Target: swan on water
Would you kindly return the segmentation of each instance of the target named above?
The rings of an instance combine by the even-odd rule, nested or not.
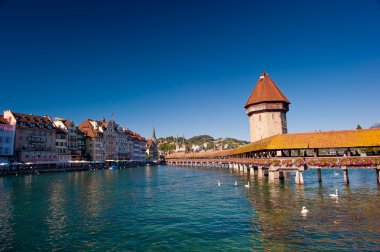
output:
[[[339,176],[339,173],[335,171],[334,172],[334,176]]]
[[[307,207],[303,206],[301,212],[301,214],[305,215],[308,214],[309,210],[305,208]]]
[[[236,179],[234,185],[237,186],[237,182]]]
[[[249,188],[250,186],[249,182],[248,181],[246,185],[244,185],[244,187]]]
[[[335,194],[329,194],[330,197],[337,198],[338,196],[338,189],[336,189],[335,192]]]
[[[220,181],[218,179],[218,185],[220,188],[221,184]]]

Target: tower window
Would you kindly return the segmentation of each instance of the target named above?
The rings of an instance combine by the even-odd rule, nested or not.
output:
[[[272,114],[272,119],[274,119],[274,114]]]
[[[259,121],[261,121],[261,115],[259,115]]]

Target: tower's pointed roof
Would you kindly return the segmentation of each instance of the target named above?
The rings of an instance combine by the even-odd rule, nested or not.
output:
[[[155,128],[153,128],[152,137],[152,139],[155,143],[157,140],[156,135]]]
[[[260,75],[260,76],[258,81],[256,85],[249,98],[244,107],[246,108],[251,105],[260,103],[265,102],[284,102],[290,104],[290,102],[281,91],[265,71]]]

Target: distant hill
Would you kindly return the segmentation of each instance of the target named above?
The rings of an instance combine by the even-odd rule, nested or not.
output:
[[[175,137],[171,136],[163,138],[158,138],[158,147],[161,152],[168,153],[172,153],[175,151],[177,141],[181,146],[184,142],[187,152],[194,152],[214,150],[228,149],[232,149],[237,147],[249,143],[246,141],[240,140],[233,138],[229,137],[225,138],[218,138],[216,139],[208,135],[198,135],[200,136],[195,136],[188,139],[181,137]]]
[[[380,128],[380,123],[376,123],[374,124],[369,128]]]
[[[191,142],[202,141],[214,141],[214,138],[208,135],[198,135],[200,136],[195,136],[189,139],[187,140]]]

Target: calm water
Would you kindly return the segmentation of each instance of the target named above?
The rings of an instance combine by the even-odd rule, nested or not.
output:
[[[317,184],[316,171],[310,170],[304,173],[305,186],[294,185],[293,180],[281,183],[272,183],[225,169],[203,169],[160,166],[125,169],[4,177],[0,178],[0,250],[26,251],[30,250],[91,251],[202,251],[297,250],[380,250],[380,190],[377,184],[374,170],[350,170],[350,183],[348,187],[344,185],[342,174],[334,177],[333,170],[323,170],[323,185]],[[339,191],[339,199],[331,199],[328,194],[334,192],[336,187]],[[310,210],[306,218],[299,213],[303,205]],[[248,181],[252,182],[249,189],[242,186]],[[217,180],[221,180],[221,187],[217,187]],[[239,186],[233,186],[236,179]]]

